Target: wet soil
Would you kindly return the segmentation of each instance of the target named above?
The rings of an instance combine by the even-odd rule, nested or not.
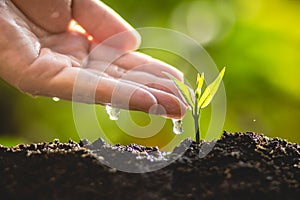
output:
[[[184,140],[179,147],[175,148],[173,154],[168,154],[159,151],[158,147],[146,147],[133,144],[127,146],[117,145],[113,146],[105,144],[101,139],[91,143],[84,139],[78,143],[71,141],[67,143],[61,143],[57,140],[48,143],[24,144],[8,148],[0,145],[0,199],[132,199],[156,200],[165,199],[260,199],[297,199],[300,195],[300,146],[277,138],[270,138],[250,132],[233,134],[224,132],[222,138],[214,143],[203,143],[199,145],[189,140]],[[175,160],[165,167],[148,173],[127,173],[106,166],[112,164],[117,160],[119,165],[128,166],[143,167],[147,168],[169,159]],[[212,148],[207,155],[203,147]],[[183,149],[186,150],[183,155],[178,155]],[[122,154],[126,156],[122,160]]]

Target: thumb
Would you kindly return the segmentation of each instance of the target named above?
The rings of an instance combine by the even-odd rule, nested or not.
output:
[[[105,41],[105,45],[107,45],[121,50],[128,51],[134,50],[139,47],[140,41],[140,35],[123,19],[114,11],[110,8],[100,1],[86,0],[73,0],[72,8],[72,12],[74,20],[78,22],[94,39],[98,43]]]

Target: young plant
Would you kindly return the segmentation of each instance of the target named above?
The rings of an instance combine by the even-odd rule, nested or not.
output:
[[[165,72],[164,72],[173,82],[188,106],[192,111],[193,119],[194,117],[194,122],[196,137],[196,142],[200,144],[200,134],[199,123],[201,111],[201,109],[207,107],[211,102],[219,87],[225,72],[225,66],[221,71],[217,78],[209,85],[207,87],[202,94],[202,88],[204,81],[204,73],[198,74],[197,75],[197,79],[196,86],[195,90],[190,89],[190,88],[170,74]]]

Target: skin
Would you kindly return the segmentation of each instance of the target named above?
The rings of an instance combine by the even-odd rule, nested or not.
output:
[[[101,2],[89,0],[16,0],[10,1],[0,1],[0,77],[7,82],[22,92],[37,96],[57,97],[67,100],[73,100],[87,103],[108,104],[121,108],[153,113],[175,118],[179,118],[184,115],[186,108],[173,84],[162,71],[168,72],[180,80],[183,80],[182,73],[165,63],[138,52],[133,51],[139,46],[140,38],[136,31],[117,14]],[[70,26],[70,21],[76,21],[77,26]]]

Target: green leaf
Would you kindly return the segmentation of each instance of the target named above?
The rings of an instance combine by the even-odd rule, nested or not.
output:
[[[192,109],[194,108],[194,104],[191,92],[189,88],[182,82],[180,81],[170,74],[166,72],[161,72],[163,73],[169,77],[174,83],[176,87],[179,91],[182,97],[186,102]]]
[[[196,101],[198,101],[201,95],[201,89],[203,85],[204,79],[204,73],[202,73],[200,74],[202,75],[198,74],[197,75],[196,89],[195,91]]]
[[[206,88],[199,100],[198,103],[199,108],[204,108],[209,105],[217,91],[219,87],[225,72],[225,66],[221,71],[217,78]]]

